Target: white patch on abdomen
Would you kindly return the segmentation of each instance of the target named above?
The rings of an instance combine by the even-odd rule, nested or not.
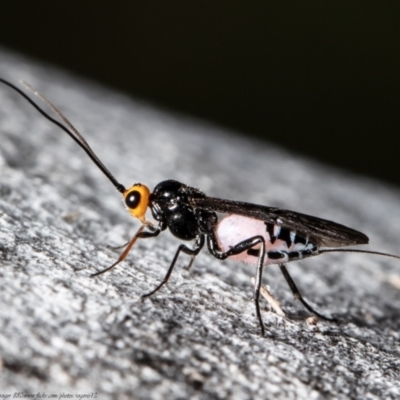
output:
[[[281,228],[277,225],[274,226],[274,235],[276,238],[273,244],[271,238],[267,231],[267,227],[264,221],[259,220],[239,215],[234,214],[225,217],[219,222],[215,229],[216,237],[220,248],[224,253],[241,242],[256,236],[262,236],[265,241],[265,249],[266,253],[271,252],[276,252],[289,253],[292,251],[299,251],[309,248],[303,244],[299,243],[294,244],[295,233],[291,233],[290,237],[292,242],[289,248],[286,241],[278,239]],[[237,255],[229,257],[235,260],[257,265],[258,257],[256,256],[247,254],[247,250]],[[279,260],[268,259],[266,254],[265,264],[273,264],[286,262],[289,260],[287,255]],[[259,243],[251,249],[260,249]]]

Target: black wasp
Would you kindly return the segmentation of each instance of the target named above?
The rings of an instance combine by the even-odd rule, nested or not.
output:
[[[65,125],[51,117],[21,90],[9,82],[0,78],[1,82],[15,90],[46,118],[63,130],[80,146],[123,196],[125,204],[132,216],[138,218],[142,224],[131,240],[126,244],[126,248],[115,263],[106,269],[91,275],[96,276],[108,271],[125,259],[137,239],[154,238],[167,229],[180,240],[193,242],[193,247],[188,247],[185,243],[179,246],[163,280],[154,290],[142,296],[144,298],[151,296],[167,282],[181,252],[191,256],[188,268],[192,265],[195,258],[205,245],[213,256],[221,261],[230,258],[256,264],[256,273],[254,297],[257,316],[263,336],[265,331],[260,310],[259,301],[263,267],[268,264],[278,264],[294,295],[311,312],[323,319],[332,320],[316,312],[303,298],[285,266],[285,263],[329,252],[348,251],[382,255],[396,258],[400,257],[380,252],[348,249],[340,249],[340,247],[352,245],[367,244],[369,240],[365,234],[340,224],[315,217],[291,211],[241,202],[209,197],[199,190],[173,180],[166,180],[158,184],[152,192],[144,185],[137,183],[127,189],[114,177],[98,158],[82,136],[54,105],[29,85],[24,84],[45,102],[61,119]],[[155,223],[146,219],[145,214],[149,208]],[[219,221],[217,213],[228,214]]]

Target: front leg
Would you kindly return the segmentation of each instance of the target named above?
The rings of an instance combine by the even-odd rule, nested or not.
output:
[[[139,238],[145,238],[154,237],[158,235],[162,230],[166,230],[165,229],[164,227],[163,229],[161,224],[157,227],[151,224],[146,224],[146,226],[150,231],[148,236],[148,232],[144,232],[140,233]],[[110,249],[115,250],[119,250],[129,245],[130,241],[127,241],[127,242],[121,245],[117,246],[112,246],[108,245],[107,247]]]
[[[259,303],[260,292],[265,255],[265,239],[261,236],[254,236],[239,243],[232,247],[224,253],[220,248],[214,233],[208,235],[207,245],[211,254],[218,259],[223,260],[231,256],[239,254],[252,248],[257,245],[260,245],[255,281],[254,298],[256,310],[256,314],[261,328],[261,336],[264,336],[265,330],[261,314]]]
[[[124,260],[138,238],[147,238],[154,237],[158,236],[165,227],[161,224],[157,227],[144,223],[146,224],[141,225],[141,226],[132,238],[130,242],[129,241],[127,247],[124,251],[120,256],[116,262],[109,267],[103,270],[96,273],[90,275],[90,277],[94,277],[102,274],[110,270]],[[143,231],[147,227],[151,231]]]

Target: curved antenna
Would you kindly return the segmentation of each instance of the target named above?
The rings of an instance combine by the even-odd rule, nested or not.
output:
[[[342,252],[361,253],[370,254],[384,256],[393,258],[400,259],[400,256],[395,255],[387,253],[372,251],[356,249],[324,249],[326,250],[321,250],[320,249],[319,254],[333,252]]]
[[[87,154],[90,158],[112,183],[121,194],[127,189],[120,183],[117,180],[98,158],[84,138],[68,120],[50,101],[31,86],[24,82],[23,83],[24,85],[42,100],[60,117],[67,126],[67,127],[53,118],[41,108],[28,96],[20,89],[11,83],[1,78],[0,81],[14,90],[24,98],[41,114],[47,119],[60,128],[70,136]]]

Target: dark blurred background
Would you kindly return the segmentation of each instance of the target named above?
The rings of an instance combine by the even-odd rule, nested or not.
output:
[[[167,108],[196,116],[270,141],[323,161],[395,183],[400,184],[399,130],[400,90],[400,3],[396,1],[292,1],[278,2],[256,1],[93,1],[54,1],[2,0],[0,8],[0,45],[62,67]]]

